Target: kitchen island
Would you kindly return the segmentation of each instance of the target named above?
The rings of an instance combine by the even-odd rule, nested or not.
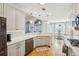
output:
[[[65,37],[64,41],[65,45],[69,48],[68,51],[68,53],[72,56],[79,56],[79,52],[77,51],[79,51],[79,47],[73,46],[71,44],[69,40],[67,39],[75,39],[79,40],[78,36],[73,36],[75,37],[71,38],[68,36],[69,37]]]

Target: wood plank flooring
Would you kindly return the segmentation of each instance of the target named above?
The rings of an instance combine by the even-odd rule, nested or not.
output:
[[[42,51],[38,51],[40,52],[36,51],[36,49],[34,49],[30,54],[29,52],[28,56],[54,56],[54,50],[53,53],[51,48],[47,49],[49,50]]]

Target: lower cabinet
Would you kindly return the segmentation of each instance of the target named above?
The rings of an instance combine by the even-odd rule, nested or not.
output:
[[[50,37],[48,36],[37,36],[39,37],[35,37],[34,40],[34,48],[38,46],[46,45],[50,46],[51,44],[50,45],[51,41],[50,43]]]
[[[68,56],[75,56],[74,52],[73,52],[72,48],[68,47]]]
[[[7,51],[8,49],[8,56],[24,56],[25,54],[25,41],[22,41],[11,45],[9,45]]]

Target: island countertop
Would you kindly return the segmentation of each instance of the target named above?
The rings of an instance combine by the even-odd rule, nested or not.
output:
[[[68,41],[70,40],[66,40],[71,38],[69,37],[65,37],[64,41],[66,45],[67,46],[72,49],[73,53],[76,55],[74,56],[79,56],[79,52],[77,51],[79,51],[79,47],[72,46],[70,42]],[[78,39],[79,41],[79,38],[75,36],[74,39]]]

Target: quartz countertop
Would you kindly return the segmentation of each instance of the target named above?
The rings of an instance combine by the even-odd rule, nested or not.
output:
[[[29,34],[25,34],[13,35],[12,33],[11,37],[11,41],[9,42],[7,42],[7,44],[8,46],[12,44],[14,44],[18,42],[26,40],[37,36],[51,36],[51,34],[47,33],[39,33],[41,34],[37,33],[27,33]]]
[[[70,40],[66,40],[71,38],[69,37],[65,37],[64,41],[66,45],[67,46],[72,49],[72,50],[75,55],[75,56],[79,56],[79,52],[77,51],[79,51],[79,47],[72,46],[70,42],[68,41]],[[72,38],[75,39],[79,40],[79,38],[75,36],[75,37]]]

